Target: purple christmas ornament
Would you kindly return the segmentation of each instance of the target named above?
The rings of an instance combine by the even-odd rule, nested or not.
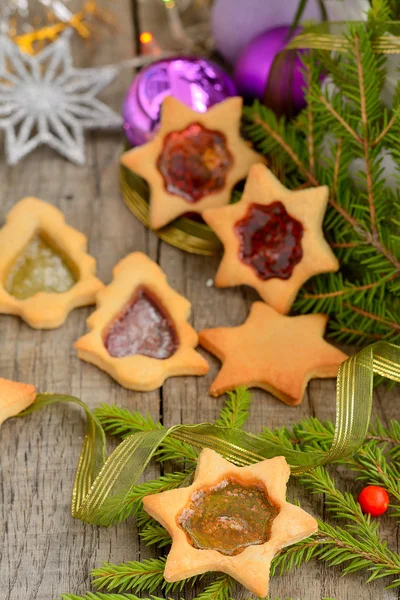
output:
[[[263,32],[247,45],[241,53],[235,67],[234,79],[240,95],[250,98],[258,98],[282,114],[287,112],[286,107],[290,106],[290,112],[297,112],[305,106],[304,88],[305,82],[302,71],[301,52],[291,51],[284,55],[279,67],[274,73],[274,81],[270,80],[271,71],[275,58],[286,46],[289,40],[290,26],[282,26]],[[293,35],[298,34],[302,28],[297,28]]]
[[[299,5],[299,0],[214,0],[212,11],[212,30],[217,48],[228,62],[235,64],[242,50],[254,39],[266,30],[292,23]],[[322,16],[321,8],[319,0],[308,0],[302,17],[302,21],[320,21]],[[324,4],[328,5],[328,12],[332,4],[338,7],[333,17],[329,13],[330,20],[352,20],[349,16],[338,17],[337,13],[345,10],[342,6],[355,4],[361,0],[353,0],[346,2],[341,2],[337,0],[325,0]]]
[[[232,80],[220,67],[208,60],[191,57],[173,57],[153,63],[142,70],[133,82],[125,98],[123,108],[124,127],[127,138],[132,145],[140,145],[150,140],[159,122],[161,105],[165,96],[172,95],[192,109],[201,112],[206,112],[209,108],[231,96],[236,96],[235,86]]]

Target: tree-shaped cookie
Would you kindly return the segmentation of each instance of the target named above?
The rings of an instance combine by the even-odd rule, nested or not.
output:
[[[323,339],[328,317],[322,314],[315,314],[291,317],[281,315],[263,302],[255,302],[252,306],[249,317],[243,325],[236,327],[219,328],[203,330],[199,335],[200,344],[223,362],[223,366],[211,386],[210,395],[217,396],[241,386],[258,387],[265,389],[287,404],[296,405],[302,401],[305,389],[310,379],[336,377],[339,366],[347,357],[343,352],[328,343]]]
[[[210,571],[220,571],[230,575],[259,597],[264,597],[268,594],[269,574],[272,559],[282,548],[308,537],[317,531],[317,521],[302,509],[286,501],[286,485],[291,471],[284,457],[278,457],[245,467],[236,467],[211,449],[204,449],[200,455],[194,481],[191,486],[148,496],[143,499],[144,509],[168,530],[172,538],[172,546],[167,559],[164,576],[168,582],[178,581]]]
[[[7,215],[6,223],[0,231],[0,312],[21,316],[32,328],[49,329],[60,327],[74,308],[94,303],[96,294],[103,286],[102,282],[95,277],[96,267],[96,260],[86,253],[87,239],[83,234],[66,224],[64,216],[57,208],[37,198],[27,197],[16,204]]]
[[[123,386],[129,389],[147,391],[159,388],[167,377],[179,375],[203,375],[209,370],[208,364],[200,354],[194,350],[198,342],[198,337],[195,331],[187,322],[190,312],[190,302],[173,290],[166,281],[166,276],[158,265],[139,251],[127,256],[116,265],[113,271],[114,280],[97,295],[97,309],[86,321],[91,332],[78,340],[75,345],[80,358],[97,366],[108,373]]]
[[[0,378],[0,425],[9,418],[15,416],[27,408],[35,401],[36,395],[35,386],[16,382]]]
[[[290,191],[283,186],[267,167],[255,164],[250,171],[242,198],[238,203],[226,207],[209,209],[203,212],[203,218],[220,238],[224,246],[224,255],[215,279],[216,287],[227,287],[244,284],[254,287],[263,299],[277,311],[283,313],[288,312],[300,288],[306,280],[316,274],[338,270],[339,264],[323,235],[322,224],[328,201],[328,190],[326,186],[295,191]]]
[[[202,213],[205,208],[222,206],[229,203],[232,189],[235,184],[246,176],[252,164],[265,162],[263,157],[252,150],[240,136],[240,125],[242,109],[242,99],[238,97],[230,98],[216,105],[205,113],[200,113],[192,110],[171,96],[167,96],[163,102],[160,129],[151,142],[123,153],[121,160],[124,165],[147,180],[151,190],[150,205],[150,224],[153,229],[159,229],[177,217],[188,212]]]

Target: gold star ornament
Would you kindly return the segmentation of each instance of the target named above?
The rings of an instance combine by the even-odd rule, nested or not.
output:
[[[223,361],[223,366],[209,389],[212,396],[217,396],[241,386],[259,387],[268,391],[288,405],[298,405],[302,401],[307,384],[312,378],[336,378],[340,364],[348,358],[343,352],[323,340],[328,317],[322,314],[314,314],[291,317],[281,315],[263,302],[255,302],[252,306],[248,320],[241,326],[229,328],[219,328],[203,330],[199,335],[200,345]]]
[[[149,143],[125,152],[120,159],[124,165],[147,180],[151,190],[150,201],[150,224],[153,229],[159,229],[184,213],[200,213],[207,208],[224,206],[229,203],[233,186],[247,175],[252,164],[265,162],[264,158],[252,150],[240,136],[240,126],[242,110],[242,99],[238,97],[230,98],[216,105],[203,114],[190,109],[173,97],[169,96],[163,100],[161,123],[157,134]]]
[[[269,574],[271,562],[280,549],[309,537],[317,531],[317,521],[302,509],[286,501],[286,485],[291,471],[284,457],[277,457],[245,467],[236,467],[211,449],[204,449],[200,455],[194,480],[191,486],[148,496],[143,499],[145,510],[168,530],[172,538],[172,546],[167,559],[164,576],[168,582],[174,582],[210,571],[221,571],[236,579],[250,591],[260,597],[264,597],[268,594]]]
[[[247,180],[242,198],[238,203],[224,207],[205,210],[202,216],[209,226],[213,229],[224,245],[224,255],[215,279],[216,287],[229,287],[244,284],[254,287],[263,299],[277,311],[284,314],[288,312],[299,290],[306,280],[319,273],[337,271],[340,265],[323,235],[322,224],[328,201],[328,190],[326,186],[295,191],[291,191],[285,188],[266,166],[254,165],[251,169]]]

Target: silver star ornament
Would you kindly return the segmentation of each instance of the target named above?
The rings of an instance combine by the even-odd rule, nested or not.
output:
[[[0,34],[0,127],[5,133],[5,146],[7,161],[12,166],[41,145],[47,145],[74,163],[81,165],[85,163],[84,130],[89,129],[98,129],[119,128],[122,124],[122,118],[96,97],[105,87],[113,81],[120,69],[116,66],[91,69],[77,69],[73,67],[70,43],[71,30],[66,30],[59,38],[34,57],[21,52],[18,46],[5,34]]]

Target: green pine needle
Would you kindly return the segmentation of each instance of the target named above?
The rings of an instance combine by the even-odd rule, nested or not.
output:
[[[88,592],[88,593],[82,596],[78,596],[73,594],[65,594],[61,595],[62,600],[144,600],[133,594],[109,594]],[[158,597],[153,595],[147,600],[165,600],[164,598]]]
[[[244,110],[245,125],[249,137],[261,152],[267,156],[271,167],[284,184],[292,188],[328,185],[330,196],[324,224],[326,235],[341,264],[340,272],[318,275],[307,282],[300,292],[293,307],[295,313],[324,312],[331,315],[330,333],[338,342],[364,344],[383,339],[400,344],[400,246],[399,225],[400,203],[399,194],[385,181],[384,156],[392,157],[397,177],[400,173],[400,151],[398,145],[400,134],[400,82],[394,96],[393,106],[390,110],[382,104],[381,93],[385,79],[385,57],[372,51],[373,36],[384,34],[391,6],[384,0],[375,0],[366,23],[353,23],[349,25],[346,38],[351,50],[346,53],[313,52],[303,55],[307,88],[307,106],[294,122],[278,119],[273,112],[258,102]],[[329,87],[323,93],[320,83],[323,70],[329,73],[336,87],[335,92]]]
[[[93,584],[96,589],[105,589],[110,592],[114,591],[123,592],[131,590],[138,592],[146,592],[151,594],[159,587],[167,592],[180,590],[184,587],[185,583],[194,584],[198,577],[194,577],[179,582],[169,583],[164,580],[164,573],[166,558],[161,558],[154,558],[141,561],[132,561],[122,564],[117,565],[110,563],[104,563],[100,568],[92,570]]]
[[[235,582],[230,576],[226,575],[222,575],[218,577],[200,593],[196,600],[231,600],[231,596]]]
[[[228,392],[228,398],[215,423],[216,424],[224,427],[239,428],[243,427],[247,420],[249,415],[249,409],[251,401],[251,395],[246,388],[241,387],[233,392]]]

